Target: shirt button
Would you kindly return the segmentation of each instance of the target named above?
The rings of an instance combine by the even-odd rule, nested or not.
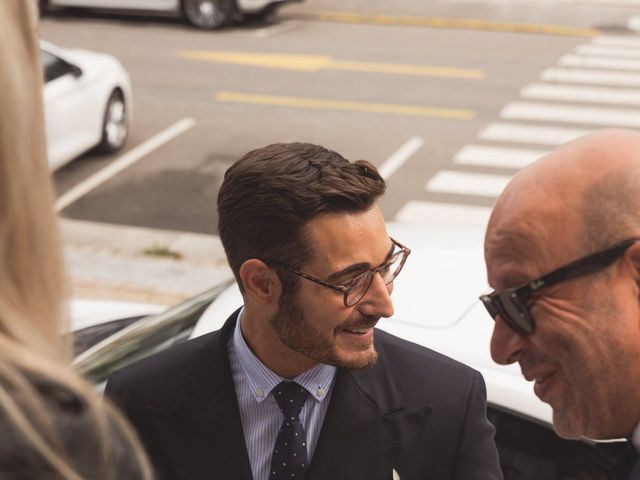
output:
[[[325,390],[323,388],[319,387],[316,392],[316,395],[319,397],[323,397],[325,394]]]
[[[259,398],[263,398],[264,396],[264,390],[261,388],[257,388],[256,391],[256,393]]]

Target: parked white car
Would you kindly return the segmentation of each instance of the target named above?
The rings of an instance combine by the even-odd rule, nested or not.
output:
[[[284,3],[291,1],[302,1],[300,0],[40,0],[41,11],[45,11],[50,7],[76,7],[102,9],[156,12],[166,12],[178,14],[187,20],[193,26],[204,29],[216,29],[232,23],[236,18],[249,15],[256,17],[264,16],[271,13]]]
[[[41,40],[40,47],[44,78],[44,107],[48,154],[50,170],[54,171],[75,158],[92,149],[104,153],[111,153],[117,151],[123,147],[127,139],[132,112],[132,96],[129,76],[120,62],[112,55],[77,49],[63,49]]]
[[[493,323],[477,297],[488,289],[485,274],[482,246],[484,227],[478,223],[421,227],[393,224],[388,225],[391,235],[413,250],[396,282],[393,295],[395,313],[393,317],[379,321],[378,327],[401,337],[441,352],[479,370],[486,380],[488,397],[488,418],[496,426],[496,441],[505,480],[613,480],[617,477],[589,443],[564,440],[558,437],[551,428],[551,409],[534,395],[532,385],[522,377],[517,366],[504,367],[494,364],[490,357],[489,344]],[[227,287],[223,285],[162,313],[135,321],[103,341],[88,347],[76,357],[75,366],[97,384],[102,384],[111,372],[131,362],[175,344],[220,328],[229,315],[243,303],[237,285]]]

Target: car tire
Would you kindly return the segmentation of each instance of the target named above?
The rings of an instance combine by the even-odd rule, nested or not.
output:
[[[235,0],[182,0],[182,12],[187,21],[193,26],[197,28],[209,30],[218,29],[230,24],[234,20],[236,13],[236,7]]]
[[[127,106],[122,92],[117,88],[111,94],[106,104],[102,127],[102,134],[101,141],[97,146],[95,150],[100,153],[112,153],[117,151],[123,147],[128,136],[129,128]]]
[[[49,11],[49,4],[48,0],[39,0],[38,2],[39,12],[39,16],[41,17],[46,15]]]
[[[281,5],[276,3],[268,5],[262,9],[256,12],[249,13],[245,13],[243,16],[244,19],[251,22],[263,22],[269,17],[276,13]]]

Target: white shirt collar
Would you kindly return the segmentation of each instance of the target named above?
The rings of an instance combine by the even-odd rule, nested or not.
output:
[[[243,306],[238,315],[232,340],[234,351],[246,377],[254,397],[258,403],[262,402],[279,383],[285,380],[262,363],[249,347],[243,337],[240,326],[244,308]],[[311,397],[321,402],[326,397],[333,383],[337,369],[330,365],[320,363],[292,379],[309,391]]]

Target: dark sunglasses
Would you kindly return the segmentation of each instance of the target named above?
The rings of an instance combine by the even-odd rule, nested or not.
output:
[[[594,273],[604,269],[624,254],[629,247],[638,241],[638,239],[628,239],[611,247],[581,258],[559,268],[523,285],[484,295],[479,297],[494,321],[498,314],[512,330],[522,335],[528,335],[533,332],[535,324],[527,303],[533,293],[543,288],[576,278]]]
[[[357,304],[366,294],[372,283],[376,273],[380,273],[382,279],[386,285],[390,284],[398,275],[402,269],[407,258],[411,251],[410,249],[404,246],[392,238],[390,238],[394,245],[401,249],[390,255],[388,259],[381,265],[377,267],[363,272],[344,284],[338,285],[332,284],[295,269],[285,264],[275,261],[264,261],[269,265],[277,266],[313,282],[342,293],[345,306],[351,307]]]

